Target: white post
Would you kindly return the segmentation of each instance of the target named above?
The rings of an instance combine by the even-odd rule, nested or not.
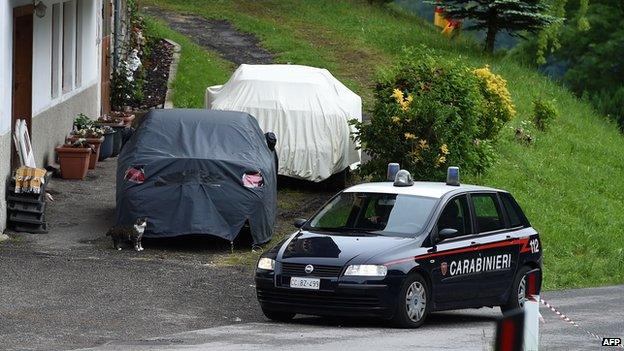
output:
[[[525,317],[524,326],[524,351],[538,351],[539,345],[539,311],[540,299],[539,295],[532,295],[525,301],[524,306]]]

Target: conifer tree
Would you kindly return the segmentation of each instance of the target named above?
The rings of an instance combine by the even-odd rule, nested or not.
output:
[[[499,32],[505,30],[511,35],[524,37],[524,33],[536,33],[546,26],[550,25],[558,19],[548,14],[548,7],[543,1],[537,0],[440,0],[433,2],[443,8],[444,16],[448,19],[467,21],[468,25],[463,29],[472,30],[486,30],[485,50],[491,54],[494,50],[496,36]]]

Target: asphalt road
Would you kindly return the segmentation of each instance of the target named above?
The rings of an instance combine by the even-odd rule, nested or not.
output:
[[[387,328],[382,322],[342,321],[307,317],[295,319],[294,323],[282,324],[269,322],[237,324],[132,341],[114,342],[89,350],[105,351],[122,350],[288,350],[338,350],[345,351],[380,350],[490,350],[494,332],[494,322],[500,315],[497,308],[496,309],[466,310],[433,314],[424,327],[416,330],[406,330]],[[602,336],[624,338],[624,305],[622,301],[624,286],[609,287],[544,293],[543,298],[566,314],[585,329]],[[542,307],[541,312],[545,321],[540,328],[540,350],[588,350],[603,349],[600,340],[592,338],[584,331],[563,321],[549,310]]]

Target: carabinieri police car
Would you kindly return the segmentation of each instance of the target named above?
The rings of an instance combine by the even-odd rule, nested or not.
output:
[[[393,320],[399,327],[419,327],[431,311],[500,306],[503,311],[521,307],[526,299],[527,272],[541,269],[542,261],[540,239],[511,194],[503,190],[471,185],[460,185],[458,169],[451,166],[447,183],[413,182],[409,173],[404,170],[398,171],[394,182],[367,183],[353,186],[337,194],[310,219],[295,222],[298,231],[261,256],[257,264],[255,277],[257,297],[264,313],[270,319],[284,321],[292,319],[295,314],[381,317]]]

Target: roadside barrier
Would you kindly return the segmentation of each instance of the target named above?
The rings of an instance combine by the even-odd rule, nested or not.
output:
[[[574,326],[580,330],[584,332],[590,336],[598,340],[602,341],[604,338],[582,327],[577,323],[564,314],[562,313],[553,306],[543,299],[540,298],[540,302],[559,317],[561,320],[566,322]],[[619,343],[618,347],[624,349],[624,345],[620,344]]]

